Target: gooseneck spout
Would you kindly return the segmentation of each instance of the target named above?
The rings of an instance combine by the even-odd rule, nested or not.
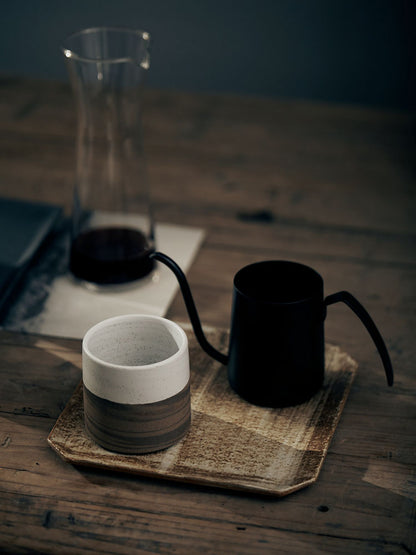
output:
[[[160,262],[167,266],[175,275],[179,283],[183,297],[188,313],[195,335],[202,349],[210,356],[222,364],[227,365],[228,363],[228,357],[214,348],[207,340],[203,331],[190,288],[184,273],[175,261],[166,255],[160,252],[154,252],[149,255],[151,258]]]

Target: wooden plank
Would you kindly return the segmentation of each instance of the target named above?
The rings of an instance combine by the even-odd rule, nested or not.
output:
[[[157,91],[145,92],[144,127],[152,190],[158,220],[205,227],[208,236],[190,271],[189,278],[204,325],[229,326],[232,279],[238,268],[257,259],[278,258],[297,260],[313,266],[324,276],[327,294],[342,288],[352,290],[370,311],[387,341],[396,371],[395,387],[387,389],[379,358],[364,329],[346,307],[331,306],[326,324],[327,340],[340,345],[360,363],[357,376],[321,472],[318,483],[280,501],[189,486],[72,467],[61,460],[46,444],[46,438],[80,378],[79,343],[0,332],[0,548],[7,552],[54,552],[57,546],[64,553],[148,551],[152,552],[263,553],[411,553],[416,551],[416,505],[414,497],[415,362],[415,250],[414,144],[411,115],[316,103]],[[74,165],[75,109],[68,84],[3,78],[0,82],[0,194],[54,202],[70,208]],[[188,321],[183,302],[178,294],[167,315],[177,321]],[[132,191],[130,205],[138,206]]]
[[[394,426],[390,433],[386,427],[387,418],[372,422],[370,429],[366,429],[366,424],[371,422],[371,415],[368,415],[367,422],[362,420],[363,415],[359,413],[356,423],[356,427],[351,427],[351,421],[347,422],[341,422],[342,437],[341,444],[344,448],[345,454],[338,455],[337,446],[336,441],[334,449],[330,450],[328,461],[324,464],[324,477],[326,477],[324,484],[325,495],[321,490],[315,490],[318,496],[318,499],[315,498],[315,510],[319,515],[322,511],[326,511],[324,528],[320,533],[327,534],[331,527],[336,526],[341,527],[343,538],[347,534],[348,537],[356,538],[360,537],[360,528],[362,525],[362,532],[368,534],[369,523],[372,522],[373,531],[371,535],[366,535],[367,539],[372,538],[377,542],[377,536],[388,531],[391,539],[390,529],[395,530],[395,537],[397,541],[397,547],[399,544],[399,538],[403,539],[402,535],[407,528],[402,526],[397,529],[398,521],[402,521],[405,514],[403,514],[406,505],[400,501],[401,497],[392,490],[388,508],[384,506],[386,492],[381,490],[379,502],[370,483],[362,484],[361,481],[368,469],[368,455],[379,455],[377,448],[379,438],[375,432],[379,431],[380,437],[387,433],[391,440],[395,435]],[[77,472],[69,465],[61,465],[57,459],[48,452],[45,442],[48,431],[53,423],[53,418],[42,416],[39,411],[35,410],[30,413],[15,413],[11,415],[10,420],[12,431],[9,430],[7,437],[3,439],[2,445],[6,447],[3,453],[6,457],[2,457],[2,464],[3,468],[13,468],[18,460],[18,468],[30,473],[24,475],[28,480],[22,480],[22,474],[18,478],[16,484],[20,491],[19,496],[25,491],[28,496],[27,488],[32,482],[36,483],[36,476],[40,472],[42,476],[41,480],[48,480],[51,475],[58,475],[62,476],[63,484],[56,485],[62,493],[69,489],[76,488],[73,484],[74,477],[76,477],[81,489],[85,488],[85,481],[81,476],[90,475],[88,471]],[[346,524],[350,519],[344,520],[349,511],[348,506],[349,503],[360,503],[360,513],[368,515],[363,519],[361,516],[355,524],[350,524],[352,527],[349,532],[346,529]],[[254,526],[264,526],[266,525],[263,519],[258,520],[258,513],[253,522],[249,515],[249,508],[250,504],[249,500],[244,500],[247,507],[247,514],[245,518],[240,519],[241,526],[248,528]],[[20,357],[27,360],[33,359],[33,350],[38,349],[34,345],[33,347],[18,351]],[[289,513],[283,521],[283,523],[290,530],[296,530],[290,520],[293,516],[289,508],[285,507],[283,511]],[[120,483],[120,478],[105,474],[101,477],[98,473],[97,479],[102,485],[107,484],[107,479],[114,479],[116,483]],[[14,369],[18,374],[25,375],[25,365],[15,359],[14,365]],[[323,501],[319,505],[319,497],[323,496],[332,500],[328,511],[321,507],[328,507]],[[36,384],[38,392],[33,398],[37,398],[44,388],[44,383],[41,378]],[[56,358],[62,361],[62,357],[68,355],[67,351],[62,352],[62,348],[58,344],[57,352],[59,353]],[[305,517],[313,509],[308,503],[313,503],[313,501],[306,501],[307,505],[305,508]],[[69,492],[64,495],[70,495],[75,501],[80,493],[80,491]],[[349,484],[348,488],[340,488],[339,483],[339,476],[342,475],[344,484]],[[53,362],[51,370],[56,372],[56,363],[51,356],[46,366]],[[282,515],[276,504],[272,512],[277,510],[279,514],[275,516],[282,523]],[[361,503],[363,498],[371,499],[371,503],[369,503],[367,508]],[[364,445],[373,445],[375,451],[369,453],[368,448],[363,450]],[[409,416],[408,409],[409,408],[402,404],[400,406],[404,410],[403,414]],[[39,367],[35,366],[29,370],[37,375],[39,371]],[[393,510],[391,503],[393,499],[398,500],[396,508]],[[263,518],[272,519],[270,512],[266,511]],[[332,453],[335,457],[333,470],[330,462]],[[401,440],[397,437],[397,445],[396,449],[400,451]],[[128,482],[121,480],[127,490],[131,487]],[[366,488],[370,490],[372,495],[362,495]],[[359,545],[365,545],[365,549],[370,545],[367,541],[363,543],[359,542]],[[47,393],[51,396],[57,396],[52,389]],[[32,453],[32,457],[24,456],[27,450]],[[38,398],[38,406],[42,407],[42,398]],[[360,453],[360,456],[355,455],[351,458],[350,452]],[[337,515],[335,519],[340,519],[340,522],[331,520],[333,515]],[[399,517],[397,521],[389,522],[394,516]],[[162,491],[170,490],[165,486],[160,486]],[[260,505],[264,505],[264,501],[258,500],[256,503]],[[241,498],[233,498],[234,502],[239,503]],[[35,477],[30,477],[33,470],[36,473]],[[39,484],[38,488],[40,492],[44,486]],[[318,533],[319,527],[318,530],[311,530],[310,533]],[[97,481],[93,478],[92,489]],[[397,417],[394,420],[390,419],[391,423],[397,422]],[[31,491],[30,498],[37,494]],[[294,503],[297,511],[299,510],[298,504]],[[297,522],[301,523],[301,513]],[[86,491],[82,498],[87,499]],[[69,384],[64,387],[68,392]],[[348,404],[345,412],[348,416]],[[159,487],[154,483],[154,486],[158,491]],[[30,515],[33,511],[33,507],[30,507]],[[287,546],[292,543],[287,539]],[[350,430],[347,436],[345,435],[347,430]],[[55,470],[56,465],[61,468]],[[307,493],[307,500],[311,494]],[[8,366],[9,370],[13,370],[13,368]],[[168,486],[173,487],[176,492],[176,486]],[[39,428],[38,432],[32,432]],[[375,513],[375,507],[379,508]],[[61,379],[58,383],[62,385]],[[267,503],[267,507],[272,507]],[[333,479],[333,485],[330,484]],[[74,376],[73,379],[79,378]],[[145,481],[146,486],[149,484]],[[48,520],[50,523],[51,516]]]
[[[28,525],[34,517],[40,529],[48,510],[54,511],[54,505],[64,503],[67,507],[67,518],[71,512],[74,517],[73,532],[81,532],[85,525],[82,508],[88,508],[89,515],[97,523],[101,518],[100,512],[120,512],[118,526],[129,520],[129,512],[142,515],[154,533],[159,514],[165,521],[168,530],[172,519],[194,521],[200,526],[206,516],[205,512],[209,506],[219,528],[234,530],[238,527],[254,530],[259,527],[276,542],[280,531],[311,535],[315,534],[361,541],[366,538],[365,544],[380,541],[380,537],[389,536],[389,544],[403,541],[408,524],[405,499],[394,493],[389,494],[389,504],[385,507],[386,491],[359,481],[365,472],[366,459],[336,458],[330,455],[323,469],[325,484],[324,490],[311,488],[305,491],[301,497],[288,498],[285,505],[254,497],[228,496],[221,492],[180,487],[174,484],[165,485],[144,479],[131,479],[115,474],[76,469],[62,462],[46,445],[45,440],[50,423],[40,418],[30,423],[36,417],[14,416],[16,423],[12,438],[18,444],[3,465],[1,495],[4,501],[0,507],[15,506],[15,526],[21,526],[22,520]],[[48,522],[51,528],[62,529],[68,523],[62,518],[53,519],[50,515]],[[206,533],[195,525],[193,532],[194,540],[201,534],[205,538],[216,531],[211,527]],[[18,470],[8,470],[9,465],[15,467],[16,457],[24,461]],[[352,521],[350,513],[358,511],[358,517]],[[178,512],[177,497],[180,492],[181,507]],[[26,449],[34,458],[23,456]],[[340,472],[343,477],[343,487],[339,483]],[[59,498],[53,493],[56,488],[60,493]],[[317,516],[311,521],[312,513]],[[54,476],[53,485],[49,479]]]
[[[186,530],[185,548],[194,542],[212,549],[219,548],[217,535],[224,540],[224,548],[245,549],[251,554],[257,548],[272,552],[281,540],[288,552],[296,545],[296,538],[302,538],[299,547],[309,542],[316,546],[334,545],[336,550],[345,553],[355,545],[364,552],[371,545],[380,549],[399,549],[407,534],[407,504],[403,498],[393,493],[389,494],[387,507],[385,490],[361,482],[366,462],[329,456],[323,470],[325,489],[311,488],[304,491],[301,498],[288,498],[285,504],[267,501],[263,498],[232,496],[219,492],[156,482],[89,470],[78,470],[63,462],[46,446],[47,423],[43,418],[31,423],[28,417],[15,417],[16,421],[23,421],[21,425],[16,426],[12,437],[18,444],[12,456],[2,464],[0,494],[2,511],[7,510],[0,522],[0,544],[7,547],[8,536],[20,546],[28,539],[45,546],[56,538],[63,542],[63,549],[100,548],[99,537],[101,526],[108,524],[106,533],[109,551],[114,550],[126,527],[130,538],[130,522],[136,519],[136,532],[132,535],[137,543],[144,537],[171,536],[175,545],[181,545],[181,538],[176,537],[175,528],[180,536]],[[267,545],[259,544],[258,528],[262,529],[260,538],[267,538]],[[26,461],[16,469],[16,457]],[[343,475],[343,486],[339,484],[339,474]],[[32,454],[32,459],[24,455],[25,450]],[[90,536],[82,533],[91,527]],[[250,531],[248,535],[240,534],[244,529]],[[352,512],[357,512],[357,518],[351,518]],[[20,435],[22,430],[29,430],[24,436]],[[25,463],[31,461],[31,465],[25,469]]]
[[[180,193],[180,205],[196,207],[202,197],[208,210],[212,201],[212,211],[242,211],[267,209],[276,218],[310,221],[313,213],[313,220],[325,223],[403,231],[415,225],[410,206],[404,201],[413,182],[412,163],[414,152],[411,139],[411,120],[405,116],[341,107],[330,107],[313,103],[300,104],[273,100],[258,102],[247,99],[187,95],[180,93],[169,95],[150,91],[146,97],[148,109],[145,124],[151,182],[156,206],[161,202],[176,205]],[[17,183],[16,165],[17,159],[22,177],[32,183],[32,188],[22,193],[32,197],[36,193],[53,195],[54,187],[43,185],[45,180],[50,184],[59,182],[65,205],[69,206],[74,163],[74,106],[68,87],[57,84],[44,94],[39,93],[41,85],[34,83],[32,92],[28,89],[0,128],[3,135],[3,180],[11,180],[10,187]],[[4,110],[8,109],[16,85],[11,85],[11,90],[2,93]],[[254,186],[257,195],[251,195]]]

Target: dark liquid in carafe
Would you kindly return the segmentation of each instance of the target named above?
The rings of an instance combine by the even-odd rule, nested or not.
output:
[[[140,278],[150,273],[154,266],[154,261],[148,258],[153,249],[149,245],[147,240],[143,233],[137,230],[128,228],[108,227],[87,230],[79,234],[72,242],[70,256],[70,271],[78,278],[93,283],[105,285],[126,283]]]

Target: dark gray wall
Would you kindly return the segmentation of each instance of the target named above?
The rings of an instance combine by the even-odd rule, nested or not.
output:
[[[1,0],[0,45],[0,73],[66,80],[66,71],[59,49],[61,38],[85,27],[110,24],[136,27],[149,31],[153,39],[152,65],[148,83],[157,87],[199,91],[215,91],[272,96],[318,99],[396,107],[415,106],[413,62],[415,57],[416,0],[146,0]]]

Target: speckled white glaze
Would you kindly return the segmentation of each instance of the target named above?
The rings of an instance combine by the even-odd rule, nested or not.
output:
[[[89,329],[84,337],[82,347],[83,382],[89,391],[100,397],[114,402],[128,404],[146,404],[164,400],[177,394],[187,385],[190,375],[188,345],[187,336],[181,327],[169,320],[157,316],[133,314],[106,319]]]

